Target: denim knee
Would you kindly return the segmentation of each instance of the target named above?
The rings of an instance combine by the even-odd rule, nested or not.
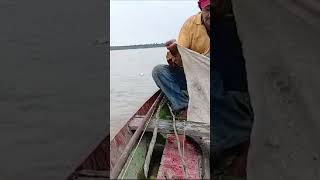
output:
[[[155,81],[159,79],[159,76],[163,75],[163,73],[164,75],[167,70],[168,72],[168,65],[160,64],[156,66],[155,66],[152,71],[152,76]]]

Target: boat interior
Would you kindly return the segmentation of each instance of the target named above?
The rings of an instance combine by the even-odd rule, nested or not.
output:
[[[209,154],[207,150],[209,149],[209,124],[186,121],[186,116],[179,116],[174,119],[166,100],[161,93],[153,97],[131,118],[128,123],[116,136],[111,142],[111,175],[118,179],[206,179],[210,177],[209,160]],[[126,150],[130,140],[131,140],[140,127],[144,127],[141,133],[137,139],[125,158],[125,162],[121,166],[117,166]],[[118,174],[112,175],[112,171],[120,167]]]

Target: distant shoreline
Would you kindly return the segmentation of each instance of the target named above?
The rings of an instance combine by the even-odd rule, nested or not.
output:
[[[120,50],[135,49],[153,48],[161,47],[165,47],[165,44],[163,43],[159,43],[161,44],[154,43],[156,44],[146,44],[136,45],[120,46],[110,46],[110,50]]]

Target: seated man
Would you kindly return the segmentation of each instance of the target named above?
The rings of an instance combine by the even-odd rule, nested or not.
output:
[[[200,0],[199,4],[202,11],[198,14],[188,19],[181,29],[178,40],[178,44],[192,50],[204,55],[208,55],[210,51],[210,33],[214,34],[212,42],[214,48],[214,52],[211,56],[214,60],[213,64],[211,63],[212,70],[210,74],[211,108],[211,124],[213,128],[211,142],[211,150],[210,154],[214,156],[214,163],[210,163],[215,167],[211,167],[216,172],[221,169],[225,175],[229,175],[237,177],[244,177],[246,174],[246,156],[248,148],[253,118],[253,114],[247,87],[245,65],[245,60],[242,53],[242,47],[238,35],[230,0],[217,0],[213,1],[214,14],[213,29],[210,31],[210,1]],[[186,92],[187,86],[184,72],[181,66],[181,58],[174,41],[169,41],[166,45],[169,52],[166,57],[170,65],[159,65],[155,67],[152,74],[156,83],[169,99],[172,109],[176,114],[188,106],[188,97]],[[230,166],[228,159],[233,159]]]
[[[214,93],[211,93],[211,122],[212,126],[211,141],[211,155],[213,155],[214,161],[213,165],[216,173],[238,177],[246,177],[246,162],[253,120],[254,116],[250,101],[248,90],[245,60],[243,55],[242,44],[238,35],[236,20],[234,16],[231,0],[216,0],[213,9],[215,13],[212,23],[213,27],[211,33],[215,34],[211,42],[214,48],[214,52],[212,56],[214,60],[213,64],[214,70],[210,75],[211,85]],[[229,158],[233,159],[230,164]]]
[[[174,40],[166,42],[166,46],[169,51],[167,54],[167,60],[170,65],[159,65],[154,68],[152,74],[154,80],[157,85],[164,93],[167,97],[170,103],[172,109],[174,113],[178,113],[187,108],[188,104],[187,85],[184,70],[183,71],[181,57],[177,49],[177,45]],[[210,39],[209,35],[210,29],[210,0],[199,0],[198,4],[201,11],[197,14],[190,17],[184,24],[180,31],[177,43],[182,46],[204,55],[208,55],[210,52]]]

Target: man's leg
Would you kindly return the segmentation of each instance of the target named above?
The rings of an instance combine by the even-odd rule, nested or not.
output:
[[[173,69],[167,65],[158,65],[153,69],[152,74],[152,76],[154,80],[157,85],[164,93],[167,97],[169,101],[171,104],[172,109],[176,112],[181,110],[187,107],[188,105],[188,96],[183,92],[187,91],[187,85],[185,75],[183,69],[184,68],[177,68]]]
[[[241,177],[245,175],[246,159],[247,147],[250,137],[251,129],[253,118],[253,114],[248,93],[244,92],[230,91],[225,91],[220,73],[213,70],[211,78],[211,86],[212,98],[211,105],[212,109],[211,118],[211,123],[213,131],[211,140],[211,148],[213,157],[211,169],[215,169],[215,173],[222,172],[217,169],[224,171],[225,158],[229,156],[228,153],[232,155],[236,152],[240,153],[240,159],[236,158],[235,164],[229,170],[234,176]]]
[[[212,42],[214,48],[213,59],[215,59],[214,70],[219,72],[223,83],[223,96],[220,92],[218,97],[217,94],[217,88],[213,88],[212,92],[213,96],[212,104],[212,129],[213,127],[211,146],[212,144],[213,155],[215,159],[220,159],[223,163],[226,156],[232,155],[233,157],[240,152],[240,156],[237,156],[238,162],[237,169],[241,169],[242,172],[238,173],[229,173],[235,176],[241,175],[241,176],[245,174],[246,160],[245,156],[248,148],[248,143],[250,139],[251,130],[253,118],[253,114],[247,89],[245,60],[243,56],[242,47],[242,43],[238,36],[237,25],[234,18],[231,16],[232,12],[231,2],[227,0],[222,1],[228,11],[226,14],[222,14],[214,19],[212,31],[214,37]],[[211,79],[217,78],[214,75]]]
[[[253,120],[253,114],[250,102],[248,93],[242,92],[231,91],[229,92],[225,92],[223,96],[217,98],[213,98],[214,103],[213,118],[213,139],[214,150],[217,155],[221,155],[225,150],[232,148],[244,142],[249,141],[250,137]]]

